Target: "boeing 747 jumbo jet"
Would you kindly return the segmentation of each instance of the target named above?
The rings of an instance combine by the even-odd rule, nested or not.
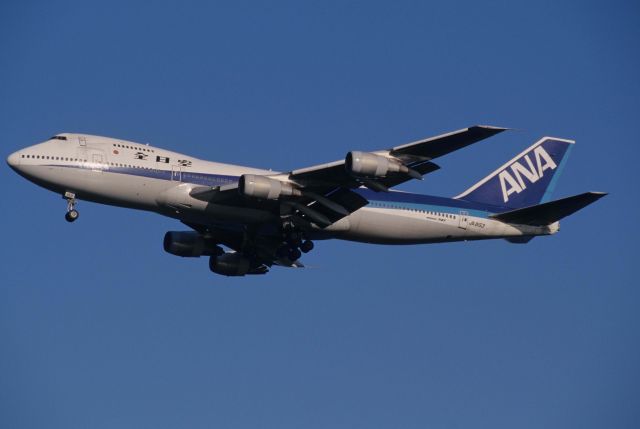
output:
[[[36,184],[62,195],[67,201],[66,221],[73,222],[78,218],[77,203],[78,199],[154,212],[180,220],[191,230],[166,232],[163,249],[172,254],[184,257],[208,256],[211,272],[229,276],[266,273],[271,266],[302,267],[301,254],[313,250],[313,241],[333,238],[377,244],[417,244],[502,238],[513,243],[526,243],[536,236],[555,234],[559,229],[559,220],[595,202],[606,193],[589,192],[553,201],[550,197],[575,141],[549,137],[543,138],[467,190],[452,198],[414,194],[390,189],[412,179],[420,179],[439,168],[432,160],[507,130],[499,127],[473,126],[469,128],[386,149],[370,152],[350,151],[342,160],[287,172],[277,172],[206,161],[160,148],[118,139],[82,134],[63,133],[9,155],[7,162],[17,173]]]

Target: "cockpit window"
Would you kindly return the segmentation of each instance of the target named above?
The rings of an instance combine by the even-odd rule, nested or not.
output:
[[[67,137],[65,136],[61,136],[57,135],[50,138],[53,140],[53,139],[58,140],[62,140],[66,141],[67,139]]]

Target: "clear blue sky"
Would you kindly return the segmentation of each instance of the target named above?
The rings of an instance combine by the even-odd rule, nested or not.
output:
[[[559,197],[591,190],[612,192],[609,196],[565,221],[559,234],[516,246],[502,241],[402,247],[371,246],[337,241],[320,243],[306,259],[308,270],[275,269],[268,275],[231,280],[209,273],[206,259],[181,259],[162,252],[164,231],[181,228],[178,222],[152,214],[81,202],[81,219],[73,225],[64,222],[65,201],[19,177],[3,163],[0,169],[3,236],[0,269],[0,427],[5,428],[553,428],[636,428],[640,426],[640,324],[638,279],[638,128],[640,108],[640,9],[634,1],[442,2],[264,2],[8,1],[0,5],[0,126],[3,155],[61,132],[85,132],[145,142],[208,159],[285,170],[338,159],[349,150],[383,148],[475,124],[491,124],[518,129],[438,160],[443,169],[401,189],[446,196],[454,195],[545,134],[578,140],[555,194]]]

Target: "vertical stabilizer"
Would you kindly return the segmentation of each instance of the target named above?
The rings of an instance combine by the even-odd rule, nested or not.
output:
[[[455,198],[490,205],[515,209],[530,206],[548,201],[565,164],[574,141],[549,137],[544,137],[476,184]]]

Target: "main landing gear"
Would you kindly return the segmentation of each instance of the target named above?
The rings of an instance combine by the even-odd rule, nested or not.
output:
[[[278,249],[277,254],[280,257],[287,257],[291,262],[298,260],[302,255],[302,253],[309,253],[314,247],[314,243],[304,237],[303,233],[290,222],[284,222],[282,227],[283,235],[283,245]]]
[[[67,212],[65,215],[65,220],[68,222],[74,222],[79,216],[79,212],[75,208],[76,201],[74,193],[70,192],[66,192],[63,196],[64,199],[67,200]]]

